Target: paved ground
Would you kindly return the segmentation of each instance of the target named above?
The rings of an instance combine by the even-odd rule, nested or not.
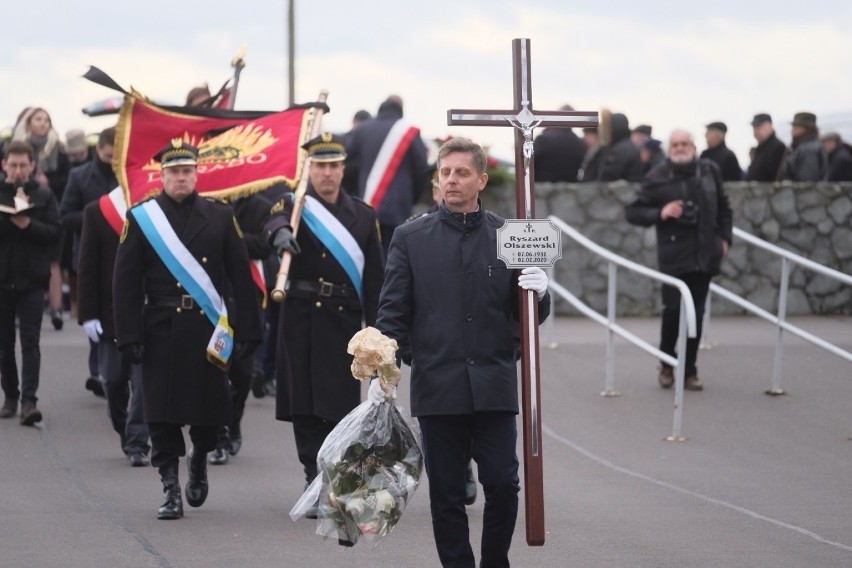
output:
[[[542,337],[559,345],[543,351],[543,401],[547,540],[543,547],[526,547],[523,513],[519,519],[512,550],[513,567],[852,567],[852,364],[790,336],[785,344],[784,383],[788,396],[771,398],[762,393],[771,385],[774,330],[760,319],[734,318],[713,320],[713,348],[698,355],[705,392],[686,394],[683,419],[684,442],[663,441],[672,431],[673,392],[658,388],[652,358],[624,342],[618,342],[616,386],[623,396],[603,399],[605,330],[586,319],[561,318]],[[170,567],[437,567],[431,534],[427,487],[422,484],[395,532],[375,549],[365,542],[348,550],[315,535],[312,521],[292,522],[286,514],[301,493],[302,481],[289,425],[273,420],[273,400],[249,398],[243,451],[226,466],[210,467],[211,494],[203,508],[188,510],[183,521],[157,521],[154,514],[162,499],[158,477],[152,468],[131,468],[120,453],[118,439],[108,426],[104,402],[83,389],[86,350],[83,332],[71,323],[57,333],[47,324],[44,330],[41,402],[46,419],[39,428],[22,428],[16,420],[0,421],[0,567]],[[852,351],[852,318],[803,318],[796,323]],[[656,342],[657,320],[639,319],[622,323],[651,342]],[[482,499],[469,509],[474,543],[481,529]]]

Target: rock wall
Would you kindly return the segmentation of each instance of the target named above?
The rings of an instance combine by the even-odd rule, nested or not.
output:
[[[852,183],[759,183],[739,182],[726,184],[726,188],[734,215],[734,226],[766,241],[823,265],[852,275]],[[656,268],[655,229],[630,226],[624,218],[624,206],[632,200],[638,186],[624,182],[579,184],[537,183],[536,217],[555,215],[601,246],[648,267]],[[715,282],[772,313],[777,313],[781,265],[781,258],[737,239]],[[788,315],[833,314],[852,314],[852,287],[800,267],[791,270],[787,307]],[[563,258],[556,263],[556,280],[600,313],[606,310],[607,263],[563,235]],[[660,314],[659,285],[624,269],[618,269],[618,315],[643,316]],[[505,217],[515,217],[514,186],[487,187],[481,196],[486,207]],[[714,295],[712,307],[714,314],[742,314],[744,310]],[[558,302],[558,313],[577,313],[565,302]]]

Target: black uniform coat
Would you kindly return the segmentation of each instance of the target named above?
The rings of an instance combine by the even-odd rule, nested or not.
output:
[[[488,210],[465,214],[451,213],[442,202],[437,212],[420,217],[397,228],[391,241],[376,327],[399,344],[401,352],[410,351],[413,357],[411,365],[411,411],[414,416],[468,414],[477,411],[505,411],[518,413],[516,338],[519,314],[518,271],[508,269],[497,257],[497,230],[505,221]],[[540,321],[545,320],[550,310],[549,292],[538,303]]]
[[[223,371],[206,360],[206,348],[214,329],[207,316],[196,307],[190,310],[167,307],[144,306],[145,297],[180,297],[185,292],[161,260],[142,233],[131,209],[125,229],[126,235],[118,248],[114,278],[114,303],[118,346],[139,342],[143,344],[143,401],[145,421],[195,425],[228,425],[231,421],[231,400],[228,382]],[[196,195],[186,198],[193,200],[186,222],[182,221],[178,204],[162,192],[156,199],[182,242],[208,273],[217,291],[222,295],[233,294],[236,310],[229,310],[229,321],[235,333],[235,342],[261,342],[257,297],[248,264],[249,259],[230,206]]]
[[[626,219],[632,224],[643,226],[656,226],[658,265],[661,272],[674,276],[699,271],[713,275],[719,272],[723,251],[722,240],[732,243],[732,213],[718,167],[712,161],[698,160],[685,165],[675,165],[667,160],[647,174],[633,202],[626,207]],[[689,224],[677,219],[660,220],[660,213],[663,207],[673,200],[690,200],[698,205],[697,222]]]
[[[347,345],[354,334],[362,328],[362,321],[374,326],[383,275],[383,263],[375,212],[371,206],[341,190],[336,204],[328,205],[310,189],[308,193],[324,204],[354,237],[364,254],[365,262],[363,276],[363,306],[357,297],[321,297],[314,293],[289,291],[281,308],[278,331],[276,417],[280,420],[292,420],[293,415],[311,415],[337,422],[360,403],[360,383],[352,377],[351,368],[352,357],[347,353]],[[347,286],[352,290],[352,284],[343,268],[302,221],[296,237],[302,252],[292,258],[288,281],[321,282]],[[287,199],[285,204],[277,205],[267,227],[271,239],[280,227],[289,227],[291,208]]]
[[[80,324],[88,320],[99,319],[103,329],[101,340],[115,340],[115,322],[113,312],[113,276],[116,253],[119,242],[119,236],[104,216],[99,205],[99,201],[95,200],[84,207],[80,248],[80,260],[78,268],[78,320]]]

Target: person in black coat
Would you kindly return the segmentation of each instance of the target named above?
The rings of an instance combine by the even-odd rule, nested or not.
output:
[[[723,181],[741,181],[743,174],[736,156],[726,145],[725,138],[727,127],[724,122],[712,122],[706,126],[706,140],[709,147],[701,153],[700,159],[708,159],[716,163],[720,170]]]
[[[266,237],[264,226],[269,217],[270,210],[273,204],[262,192],[239,198],[232,203],[236,220],[240,227],[251,264],[252,274],[262,308],[266,308],[267,294],[263,263],[271,256],[273,250]],[[231,386],[232,418],[230,425],[219,428],[217,448],[208,455],[208,463],[222,465],[228,463],[230,456],[237,456],[243,443],[241,423],[245,410],[246,400],[251,389],[255,368],[254,358],[234,360],[228,371],[228,378]],[[263,309],[258,313],[262,322],[264,314]]]
[[[852,181],[852,146],[844,143],[840,135],[836,133],[828,133],[822,137],[821,141],[825,152],[828,158],[828,167],[825,179],[827,181]]]
[[[599,130],[599,145],[595,148],[591,148],[584,159],[582,181],[585,182],[625,180],[631,182],[637,182],[642,179],[643,167],[639,151],[630,138],[631,133],[627,117],[623,114],[603,111]]]
[[[118,349],[116,344],[115,321],[113,313],[113,282],[115,262],[121,228],[113,226],[107,216],[116,211],[110,197],[123,201],[122,188],[114,188],[112,195],[105,195],[86,205],[83,214],[82,230],[79,244],[78,285],[78,321],[83,327],[89,339],[96,347],[99,373],[107,401],[108,415],[114,430],[120,437],[122,450],[133,467],[149,465],[148,455],[150,448],[148,441],[148,428],[143,416],[141,367],[137,364],[132,364]]]
[[[572,128],[562,128],[550,127],[545,129],[533,140],[534,154],[534,170],[536,182],[576,182],[579,170],[582,164],[586,149],[585,143],[574,132]],[[570,111],[575,110],[569,105],[565,105],[559,110]]]
[[[788,150],[786,146],[776,135],[770,114],[760,113],[754,116],[752,123],[754,138],[759,141],[747,171],[746,180],[751,181],[772,182],[781,179],[781,167]]]
[[[23,425],[31,425],[42,420],[42,413],[37,407],[37,390],[39,385],[40,363],[39,341],[44,303],[43,299],[50,280],[52,258],[62,234],[57,201],[49,187],[39,184],[32,176],[36,168],[34,148],[28,143],[17,139],[5,145],[2,167],[5,175],[0,181],[0,205],[13,208],[17,199],[29,203],[30,207],[18,213],[0,212],[0,381],[5,398],[0,414],[0,418],[11,418],[16,414],[19,396],[21,404],[20,420]],[[18,321],[22,359],[20,385],[15,351],[16,317]]]
[[[361,402],[359,382],[353,379],[350,367],[352,359],[347,352],[348,341],[362,328],[362,320],[369,326],[375,322],[384,263],[380,243],[376,213],[369,205],[343,191],[341,187],[346,156],[343,137],[324,133],[303,145],[311,160],[308,174],[310,182],[297,236],[293,237],[290,222],[293,200],[286,198],[275,205],[266,227],[268,238],[280,256],[285,250],[295,253],[290,268],[285,301],[280,306],[277,346],[277,372],[276,419],[292,422],[298,456],[309,484],[317,475],[317,454],[325,438],[339,421]]]
[[[443,201],[436,212],[418,218],[398,227],[391,241],[376,327],[399,344],[399,354],[411,364],[411,413],[418,418],[429,484],[433,532],[442,566],[475,566],[465,509],[465,469],[472,454],[485,497],[480,566],[509,566],[508,555],[517,515],[519,489],[516,416],[519,412],[515,337],[518,330],[520,286],[537,294],[540,320],[547,318],[550,306],[546,274],[538,267],[524,268],[520,275],[497,258],[497,231],[505,220],[482,208],[478,198],[488,179],[485,153],[480,146],[462,137],[445,142],[438,154],[439,183]],[[379,381],[372,381],[368,396],[372,402]]]
[[[685,389],[702,391],[703,387],[697,373],[696,358],[706,297],[712,276],[719,273],[721,260],[726,256],[732,241],[732,214],[719,169],[712,161],[699,159],[691,133],[683,130],[676,130],[670,135],[668,159],[647,174],[635,198],[626,208],[627,221],[635,225],[656,227],[658,270],[682,280],[689,286],[693,299],[697,321],[697,336],[687,339],[685,359]],[[663,314],[662,318],[660,350],[674,357],[679,325],[680,305],[680,294],[676,287],[662,285]],[[673,368],[662,363],[658,379],[662,388],[669,388],[674,384]]]
[[[117,179],[112,169],[115,137],[115,127],[110,127],[103,130],[99,135],[94,158],[71,170],[60,204],[60,210],[63,226],[70,241],[71,251],[70,266],[68,266],[68,278],[71,291],[71,307],[77,307],[78,286],[76,274],[80,257],[80,244],[84,210],[87,204],[97,200],[118,186]],[[99,374],[98,362],[98,349],[94,343],[90,343],[89,368],[89,376],[86,380],[86,388],[98,395],[104,395],[101,383],[97,378]]]
[[[177,469],[180,457],[186,454],[181,427],[188,424],[193,447],[188,456],[188,480],[185,490],[188,505],[198,507],[206,500],[208,489],[206,455],[216,447],[218,427],[231,424],[232,410],[230,387],[223,369],[228,344],[233,346],[232,358],[248,357],[261,339],[257,295],[250,271],[247,251],[230,205],[200,196],[196,191],[198,149],[176,139],[156,156],[162,167],[163,193],[130,209],[116,258],[113,291],[118,348],[134,363],[142,363],[144,419],[148,422],[152,449],[151,464],[159,469],[164,489],[165,502],[158,511],[158,519],[174,519],[184,516]],[[140,225],[139,216],[155,215],[160,210],[165,224],[153,225],[160,238],[176,237],[177,242],[167,246],[179,261],[168,265]],[[227,311],[227,325],[223,325],[221,307],[228,292],[233,296],[235,309]],[[172,274],[182,269],[196,273],[192,279]],[[213,289],[199,294],[193,282],[203,289],[206,278]],[[228,325],[234,330],[232,339],[225,335]]]

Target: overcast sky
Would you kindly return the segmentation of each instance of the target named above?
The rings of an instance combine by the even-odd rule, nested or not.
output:
[[[722,119],[729,126],[728,143],[746,167],[748,149],[754,143],[749,122],[756,112],[772,113],[780,138],[789,140],[789,122],[796,111],[814,111],[824,132],[843,118],[852,135],[852,2],[816,0],[811,2],[720,0],[697,2],[543,0],[512,1],[389,0],[308,2],[296,0],[296,102],[315,100],[321,88],[330,90],[326,130],[347,131],[354,111],[363,108],[373,113],[389,93],[404,97],[406,118],[421,127],[425,138],[463,134],[491,147],[495,156],[512,160],[512,135],[508,128],[447,127],[446,111],[451,108],[509,108],[512,104],[511,41],[515,38],[531,39],[533,105],[539,109],[555,109],[568,102],[578,110],[609,109],[627,114],[631,125],[652,124],[655,137],[664,139],[674,127],[685,127],[695,134],[702,149],[705,123]],[[61,134],[74,127],[96,133],[115,119],[86,117],[79,109],[94,101],[111,96],[113,92],[80,78],[90,64],[102,68],[126,88],[132,86],[155,100],[181,105],[189,88],[206,81],[215,89],[231,75],[230,60],[244,42],[248,49],[237,101],[237,109],[277,110],[287,106],[287,0],[108,2],[84,0],[63,4],[45,0],[12,3],[4,9],[4,47],[0,65],[0,124],[12,124],[21,109],[32,104],[46,107]]]

